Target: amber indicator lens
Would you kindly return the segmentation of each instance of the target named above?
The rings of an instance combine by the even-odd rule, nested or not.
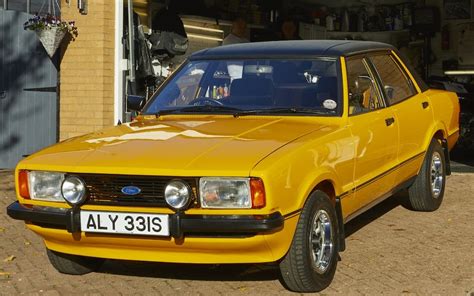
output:
[[[250,183],[251,190],[252,204],[252,208],[263,208],[266,204],[266,198],[264,186],[263,181],[259,178],[251,178]]]
[[[26,199],[30,199],[30,197],[28,185],[28,171],[24,170],[20,170],[22,171],[19,171],[18,181],[19,187],[19,192],[20,196]]]

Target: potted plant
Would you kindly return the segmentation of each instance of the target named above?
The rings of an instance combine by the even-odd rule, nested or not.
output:
[[[52,57],[56,51],[66,34],[70,34],[73,41],[78,34],[78,30],[76,26],[74,21],[64,21],[60,19],[60,18],[50,14],[43,16],[37,14],[28,20],[24,25],[24,30],[31,30],[35,32],[43,45],[49,56]]]

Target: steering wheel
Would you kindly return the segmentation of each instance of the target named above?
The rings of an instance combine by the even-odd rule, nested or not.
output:
[[[225,105],[221,102],[215,99],[207,98],[197,98],[188,103],[190,104],[188,105],[199,106],[203,106],[207,105],[216,106],[221,106]]]

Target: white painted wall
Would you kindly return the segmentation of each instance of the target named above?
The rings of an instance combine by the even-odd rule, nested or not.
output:
[[[449,50],[442,50],[441,45],[441,33],[437,33],[432,40],[432,49],[437,59],[434,65],[432,65],[431,72],[432,75],[442,75],[442,61],[453,58],[458,59],[460,66],[470,69],[474,69],[474,8],[474,3],[471,3],[471,19],[459,20],[445,20],[444,17],[443,0],[426,0],[426,5],[435,6],[440,7],[441,15],[441,27],[446,24],[448,24],[450,33],[450,46]],[[464,34],[460,33],[465,30]]]
[[[123,0],[115,0],[115,50],[114,57],[115,61],[114,70],[114,125],[120,120],[122,122],[124,121],[123,114],[123,79],[122,75],[124,70],[126,70],[126,60],[124,64],[123,57],[123,47],[122,43],[123,31],[123,13],[124,5]]]

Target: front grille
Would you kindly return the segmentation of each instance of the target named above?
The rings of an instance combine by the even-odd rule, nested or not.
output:
[[[164,197],[164,190],[166,185],[172,180],[177,178],[175,177],[149,176],[125,175],[89,174],[75,174],[83,179],[88,190],[88,197],[87,204],[121,205],[122,206],[148,206],[167,207]],[[192,188],[192,192],[194,204],[196,204],[197,178],[188,178],[178,178],[185,181]],[[140,193],[134,196],[122,194],[122,188],[126,186],[135,186],[141,189]]]

